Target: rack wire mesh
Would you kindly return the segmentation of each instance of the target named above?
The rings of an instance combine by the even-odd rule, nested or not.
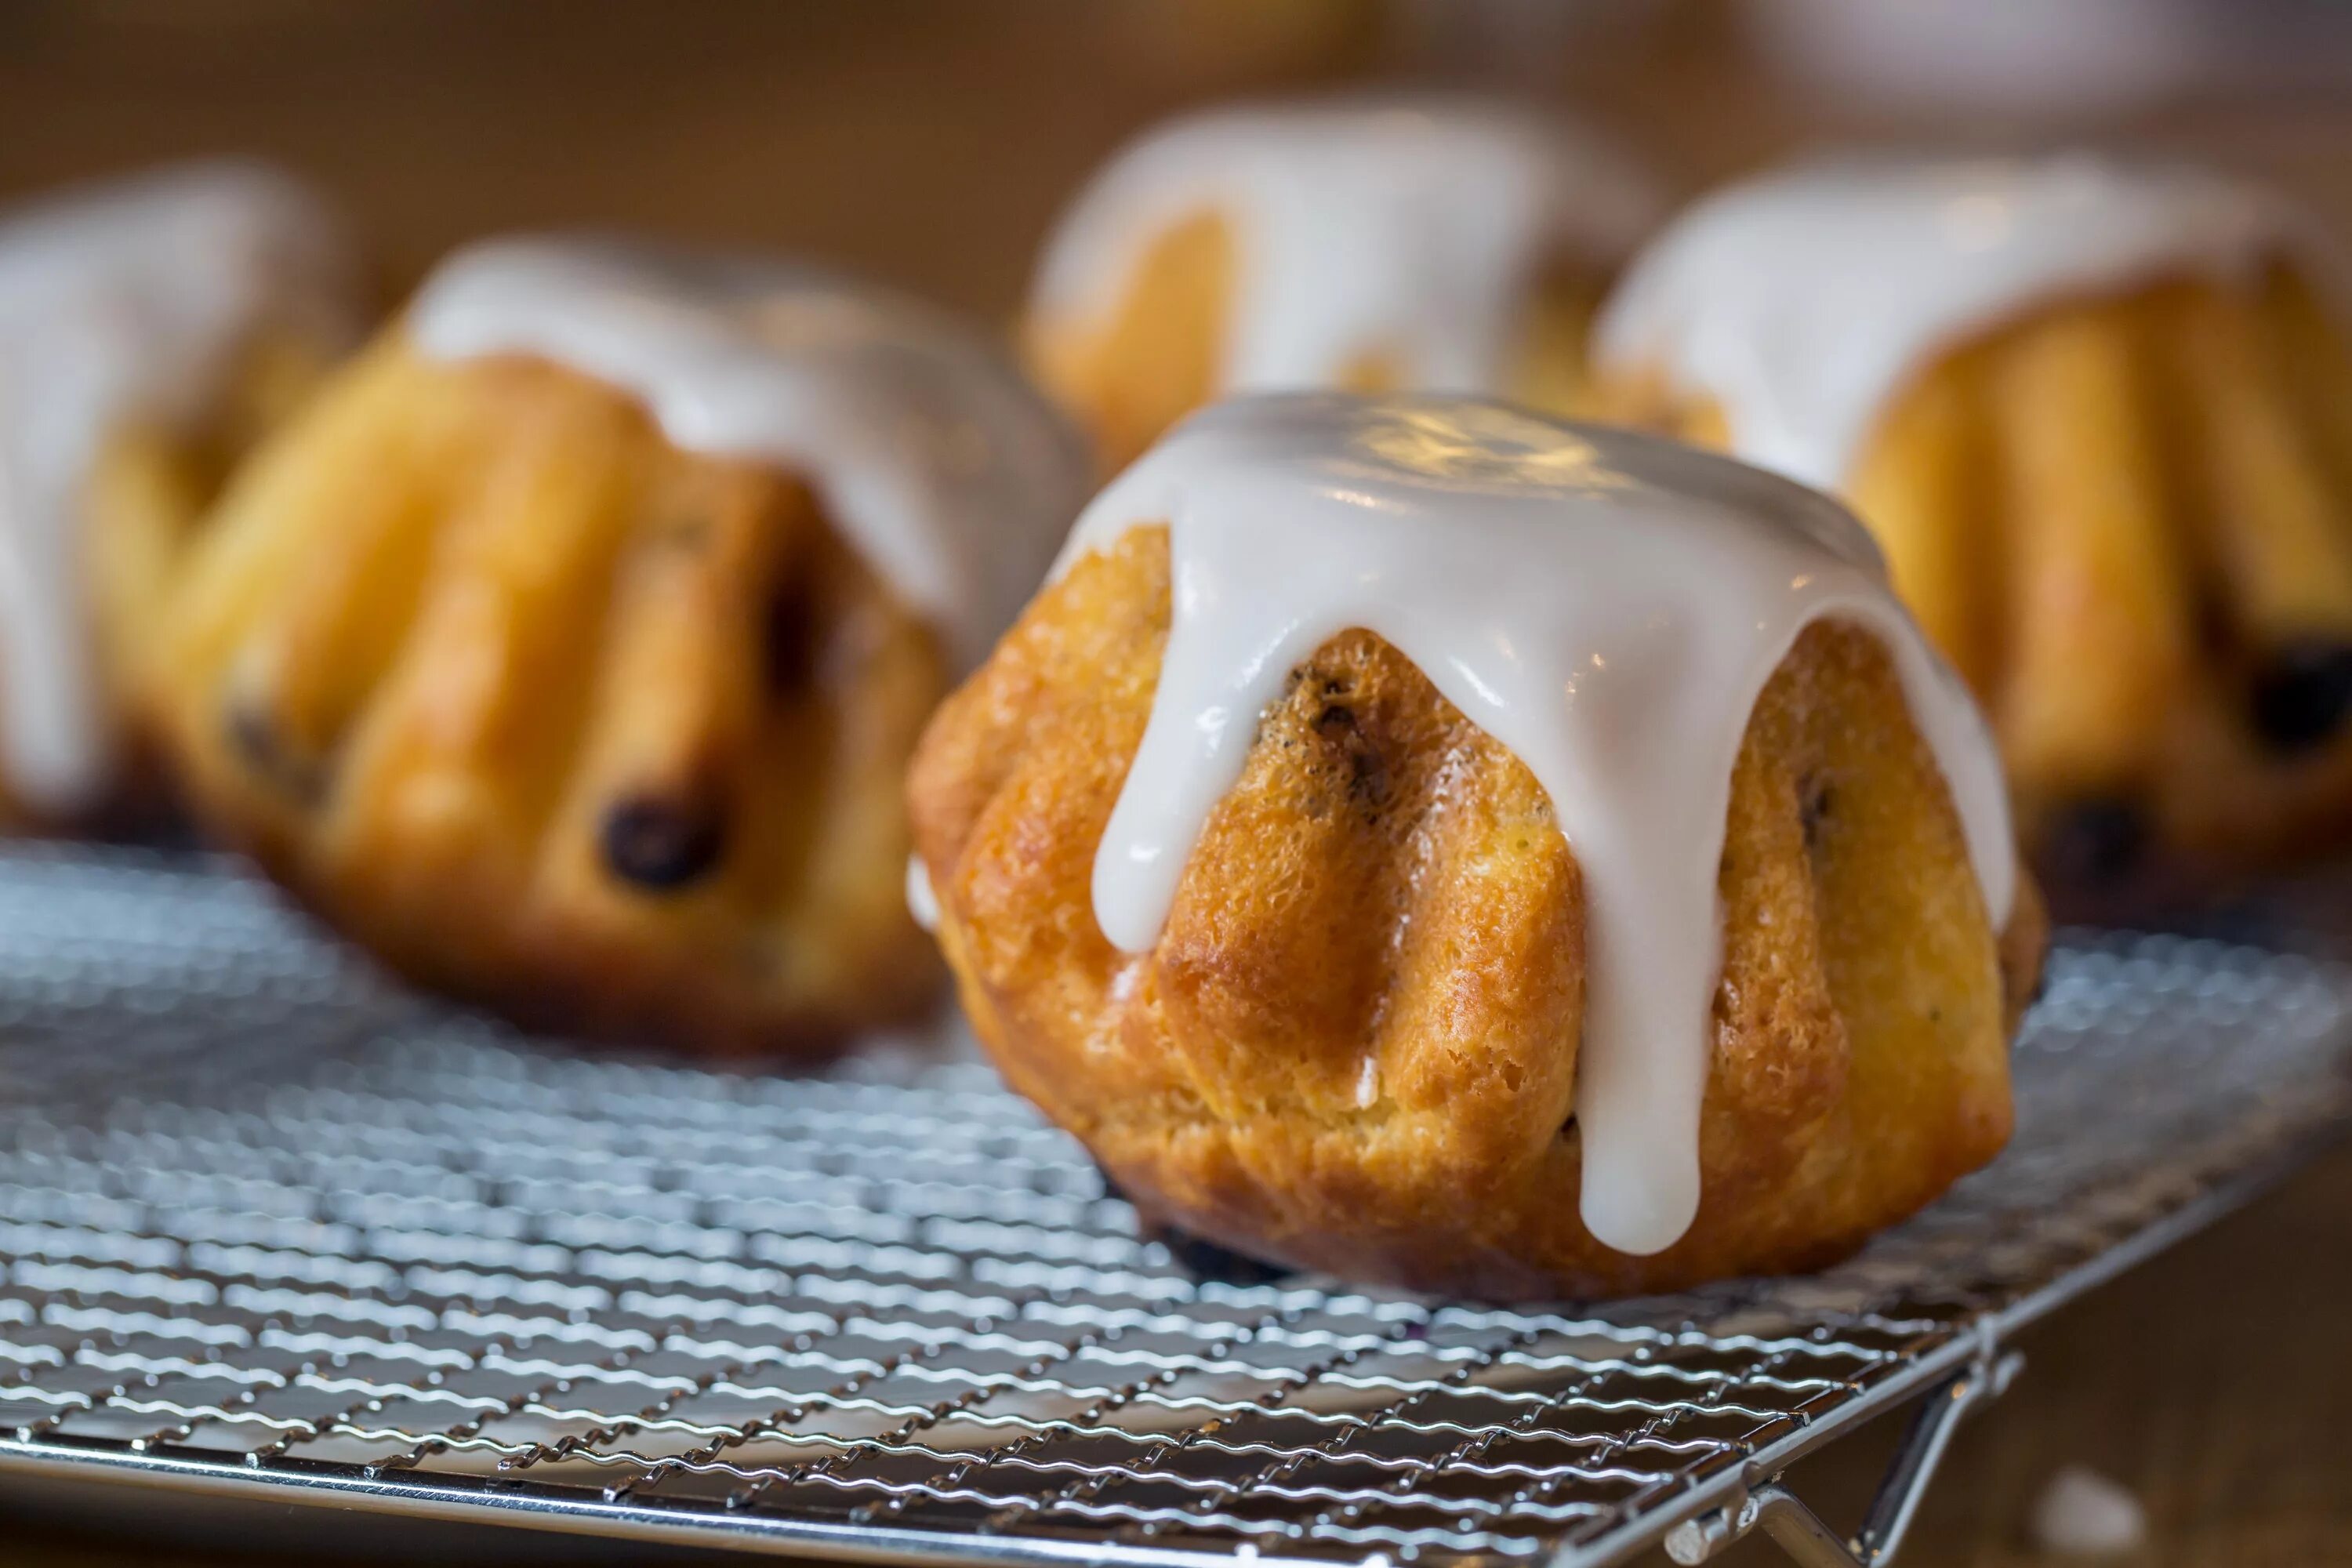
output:
[[[2231,1204],[2344,1119],[2352,981],[2324,963],[2164,937],[2068,943],[2017,1050],[2020,1130],[2009,1152],[1928,1212],[1827,1274],[1632,1301],[1503,1310],[1359,1291],[1320,1278],[1246,1286],[1196,1279],[1136,1228],[1082,1153],[950,1043],[896,1040],[823,1078],[743,1076],[574,1051],[411,998],[307,930],[260,888],[212,868],[136,857],[14,851],[0,872],[0,1474],[203,1486],[614,1534],[908,1561],[1194,1563],[1255,1554],[1337,1562],[1617,1561],[1821,1442],[1934,1384],[2012,1328]]]

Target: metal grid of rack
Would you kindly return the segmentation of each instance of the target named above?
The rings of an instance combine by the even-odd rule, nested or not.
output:
[[[1322,1279],[1246,1285],[1198,1279],[1135,1228],[1082,1153],[950,1042],[897,1040],[824,1078],[751,1077],[573,1051],[411,999],[311,933],[254,884],[184,862],[16,851],[0,870],[0,1479],[100,1479],[652,1539],[898,1561],[1206,1563],[1240,1554],[1329,1561],[1611,1563],[1664,1538],[1686,1561],[1753,1524],[1792,1542],[1811,1517],[1767,1483],[1789,1460],[1858,1422],[1939,1385],[1951,1413],[2000,1384],[2006,1332],[2211,1215],[2327,1134],[2351,1107],[2352,980],[2327,965],[2207,942],[2142,937],[2067,944],[2017,1052],[2021,1126],[2011,1151],[1935,1207],[1828,1274],[1625,1302],[1507,1311],[1360,1292]],[[1948,1423],[1924,1421],[1875,1544],[1915,1492]]]

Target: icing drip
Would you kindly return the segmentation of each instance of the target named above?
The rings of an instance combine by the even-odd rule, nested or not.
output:
[[[905,896],[909,913],[919,926],[927,932],[936,932],[941,914],[925,865],[919,854],[909,854],[905,879]]]
[[[958,661],[974,664],[1017,614],[1086,491],[1087,466],[1076,437],[982,337],[929,308],[807,268],[742,257],[696,254],[612,240],[546,238],[488,242],[461,252],[429,278],[409,314],[408,332],[421,353],[453,360],[503,354],[535,355],[623,389],[641,400],[674,446],[713,456],[767,460],[807,476],[835,527],[906,602],[938,626]]]
[[[1582,1218],[1597,1238],[1629,1253],[1662,1249],[1686,1229],[1698,1204],[1697,1131],[1721,948],[1717,889],[1733,768],[1757,696],[1806,625],[1826,616],[1853,620],[1883,639],[1952,792],[1990,919],[2005,922],[2013,892],[2013,847],[2000,764],[1971,700],[1892,597],[1877,553],[1857,523],[1828,500],[1744,466],[1640,437],[1556,423],[1483,402],[1301,395],[1238,400],[1193,416],[1131,468],[1081,516],[1062,561],[1109,545],[1130,527],[1166,520],[1170,534],[1173,616],[1150,721],[1095,858],[1093,908],[1108,940],[1133,953],[1157,942],[1187,858],[1211,811],[1239,777],[1260,714],[1296,666],[1344,629],[1369,627],[1413,660],[1447,699],[1521,759],[1543,787],[1581,870],[1588,903],[1586,1004],[1575,1100],[1583,1149]]]
[[[1695,206],[1637,259],[1604,310],[1596,332],[1598,358],[1620,370],[1663,371],[1679,392],[1706,395],[1723,407],[1737,454],[1814,485],[1835,487],[1845,478],[1886,401],[1939,353],[2039,306],[2070,295],[2113,291],[2179,272],[2242,278],[2284,248],[2309,250],[2316,242],[2296,213],[2269,194],[2198,171],[2133,167],[2082,154],[2027,161],[1839,162],[1806,167],[1735,187]]]
[[[1549,258],[1562,248],[1612,263],[1637,243],[1658,210],[1651,187],[1607,149],[1546,117],[1469,102],[1405,101],[1221,110],[1176,121],[1125,152],[1086,191],[1061,224],[1042,263],[1031,306],[1039,322],[1097,321],[1115,308],[1149,247],[1177,225],[1206,212],[1223,215],[1234,231],[1242,272],[1229,314],[1223,375],[1233,389],[1328,386],[1367,353],[1391,357],[1407,385],[1445,391],[1497,392],[1528,289]]]
[[[274,327],[336,350],[350,342],[357,327],[350,269],[331,219],[303,189],[267,169],[200,163],[49,198],[0,222],[0,764],[12,792],[41,813],[66,817],[94,805],[111,784],[113,742],[87,619],[81,541],[85,486],[110,437],[133,421],[179,426],[201,418],[255,331]]]

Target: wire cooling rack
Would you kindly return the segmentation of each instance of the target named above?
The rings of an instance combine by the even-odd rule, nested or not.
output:
[[[254,884],[184,862],[20,851],[0,857],[0,1471],[22,1489],[113,1480],[128,1503],[169,1489],[874,1561],[1201,1564],[1244,1555],[1342,1563],[1612,1563],[1662,1539],[1685,1562],[1757,1525],[1810,1563],[1871,1561],[1890,1547],[1954,1417],[2004,1380],[2009,1331],[2228,1207],[2345,1116],[2352,985],[2326,964],[2181,939],[2119,939],[2064,947],[2016,1057],[2021,1116],[2014,1146],[1927,1213],[1828,1274],[1626,1302],[1507,1311],[1360,1292],[1314,1278],[1249,1286],[1192,1278],[1106,1191],[1085,1156],[966,1056],[901,1041],[821,1079],[738,1076],[573,1052],[413,1000],[312,935]],[[1861,1421],[1933,1389],[1879,1510],[1844,1544],[1772,1482],[1788,1461]]]

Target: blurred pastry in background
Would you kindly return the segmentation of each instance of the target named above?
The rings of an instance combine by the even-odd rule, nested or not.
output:
[[[337,225],[312,195],[280,173],[241,163],[188,164],[68,192],[0,216],[0,826],[20,831],[110,831],[152,818],[162,801],[151,746],[154,635],[162,604],[199,519],[236,459],[289,412],[362,331],[357,278]]]
[[[1717,1276],[1822,1265],[1927,1203],[2002,1146],[2011,1125],[2006,1044],[2039,968],[2042,921],[2018,864],[1998,759],[1968,694],[1894,598],[1866,533],[1832,501],[1773,476],[1665,441],[1559,423],[1485,401],[1315,394],[1246,397],[1197,414],[1129,469],[1084,512],[1051,583],[928,730],[908,777],[922,881],[971,1021],[1013,1083],[1081,1139],[1145,1215],[1251,1257],[1453,1294],[1558,1297],[1674,1288]]]
[[[2195,894],[2240,868],[2343,844],[2352,833],[2352,384],[2336,255],[2304,215],[2273,195],[2213,174],[2073,156],[2010,161],[1832,163],[1773,175],[1716,195],[1681,217],[1630,269],[1596,332],[1604,390],[1615,416],[1702,441],[1847,496],[1877,535],[1902,595],[1988,706],[2005,752],[2026,839],[2058,899],[2077,909]]]
[[[1740,0],[1740,21],[1766,61],[1817,92],[1884,112],[1948,117],[2078,118],[2121,112],[2179,91],[2211,64],[2214,42],[2190,0]]]
[[[1572,410],[1582,389],[1586,328],[1612,273],[1663,209],[1655,187],[1615,150],[1589,132],[1541,112],[1484,100],[1433,99],[1298,103],[1210,110],[1161,127],[1118,155],[1064,215],[1041,259],[1024,323],[1024,345],[1036,374],[1092,433],[1104,470],[1120,468],[1190,410],[1235,390],[1405,388],[1504,395],[1542,409]]]
[[[2335,0],[1741,0],[1738,18],[1767,63],[1827,100],[1915,121],[1934,119],[1980,132],[1988,119],[2050,124],[2116,117],[2170,100],[2291,91],[2341,91],[2352,79],[2352,16]]]
[[[1076,436],[982,336],[920,305],[796,266],[611,241],[525,239],[478,245],[443,264],[405,315],[238,474],[191,563],[167,628],[170,734],[202,816],[361,942],[409,974],[551,1026],[667,1038],[724,1054],[823,1047],[854,1027],[908,1016],[937,993],[938,963],[904,906],[903,766],[931,707],[1019,610],[1083,496],[1086,459]]]

